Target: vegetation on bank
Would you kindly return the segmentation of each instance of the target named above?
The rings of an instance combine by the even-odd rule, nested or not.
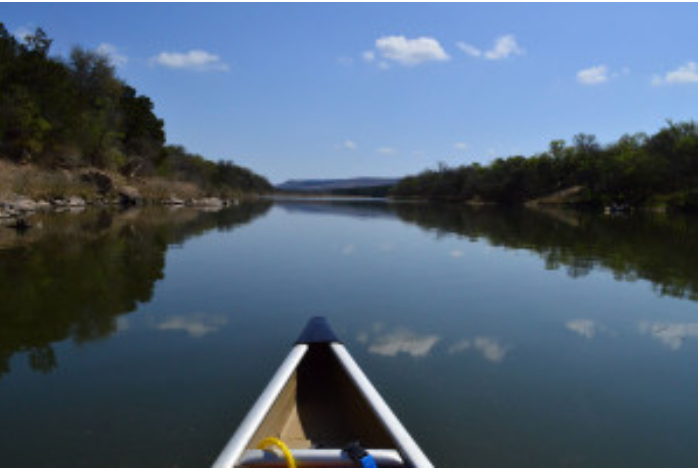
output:
[[[272,187],[264,177],[227,161],[214,162],[188,152],[181,146],[166,145],[164,122],[154,112],[153,102],[118,77],[108,57],[76,46],[67,59],[50,56],[51,40],[41,28],[19,42],[0,22],[0,158],[21,165],[31,164],[47,170],[76,170],[88,167],[121,174],[127,178],[157,178],[194,185],[204,194],[228,196],[242,193],[271,191]]]
[[[684,210],[697,210],[698,136],[697,122],[692,121],[676,123],[668,121],[667,125],[651,136],[641,133],[623,136],[612,144],[601,145],[593,135],[581,134],[575,136],[570,146],[563,140],[552,141],[548,151],[528,157],[518,156],[497,159],[488,165],[474,164],[452,168],[442,164],[435,170],[427,170],[417,175],[404,178],[390,190],[393,197],[417,197],[430,199],[513,204],[541,201],[555,203],[572,203],[597,206],[608,205],[663,205]]]

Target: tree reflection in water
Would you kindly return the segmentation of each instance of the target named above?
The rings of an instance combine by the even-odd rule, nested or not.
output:
[[[618,280],[648,280],[659,294],[697,300],[697,226],[697,218],[659,214],[637,214],[629,216],[607,216],[583,212],[492,207],[466,207],[459,205],[395,204],[391,206],[401,220],[417,225],[438,235],[454,234],[475,240],[481,239],[493,246],[528,250],[543,257],[547,269],[565,269],[571,277],[582,277],[595,270],[610,270]]]
[[[10,358],[17,352],[26,352],[32,369],[46,374],[59,366],[52,343],[68,339],[78,344],[107,337],[116,332],[118,317],[136,310],[137,305],[151,300],[156,281],[163,279],[166,253],[169,246],[181,244],[188,239],[214,229],[227,230],[249,223],[269,210],[271,203],[245,203],[219,212],[206,212],[185,208],[174,210],[158,207],[135,209],[124,212],[105,210],[91,210],[78,214],[46,214],[36,221],[42,226],[21,236],[4,227],[0,230],[0,377],[9,371]]]
[[[461,204],[406,202],[386,202],[381,200],[347,201],[338,200],[323,201],[318,200],[277,202],[279,206],[290,212],[343,215],[358,218],[397,218],[433,233],[438,237],[456,235],[475,241],[482,240],[493,246],[514,249],[528,250],[542,256],[546,269],[564,269],[572,277],[584,276],[595,270],[608,270],[619,280],[648,280],[660,295],[697,300],[697,217],[651,213],[639,213],[631,215],[609,216],[596,213],[566,210],[494,206],[466,206]],[[454,251],[449,254],[457,259],[464,254],[460,251]]]

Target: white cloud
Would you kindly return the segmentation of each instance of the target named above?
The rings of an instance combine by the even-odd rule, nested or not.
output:
[[[577,79],[579,83],[586,85],[593,85],[600,84],[605,82],[609,80],[608,74],[608,70],[607,66],[603,65],[595,66],[586,69],[580,70],[577,74]]]
[[[374,51],[364,51],[362,55],[363,60],[364,60],[367,62],[371,62],[375,60],[376,56]]]
[[[152,58],[151,63],[169,68],[180,69],[188,69],[202,71],[225,71],[229,69],[228,65],[221,60],[219,56],[202,50],[192,50],[186,53],[168,52],[163,52]]]
[[[156,329],[164,331],[183,331],[195,338],[200,338],[208,334],[220,330],[227,322],[227,318],[221,315],[216,315],[201,313],[197,313],[192,315],[180,315],[172,316],[155,325]]]
[[[464,52],[466,54],[472,57],[477,57],[477,58],[482,56],[482,51],[474,46],[471,45],[463,42],[457,42],[456,44],[458,48]]]
[[[358,144],[354,141],[350,139],[348,139],[338,144],[333,145],[336,150],[344,150],[353,151],[358,149]]]
[[[500,60],[505,59],[511,56],[523,55],[525,52],[518,44],[514,35],[505,35],[496,39],[494,46],[492,49],[484,53],[485,58],[491,60]]]
[[[341,253],[344,255],[348,256],[354,253],[356,248],[354,244],[347,244],[341,249]]]
[[[126,65],[128,61],[128,57],[120,53],[119,52],[116,46],[106,43],[101,43],[97,49],[97,53],[106,57],[114,66],[119,67]]]
[[[597,327],[595,322],[591,320],[585,319],[578,319],[570,321],[566,324],[566,328],[574,332],[587,339],[591,339],[595,336]]]
[[[33,35],[36,31],[36,27],[32,24],[23,25],[18,27],[14,30],[13,34],[18,41],[23,42],[27,36]]]
[[[414,357],[423,357],[428,355],[433,347],[440,341],[439,337],[434,335],[419,335],[405,329],[398,329],[392,333],[378,338],[372,342],[369,348],[370,353],[386,356],[393,357],[401,353],[404,353]]]
[[[405,36],[386,36],[376,40],[375,45],[379,53],[384,59],[398,63],[407,66],[413,66],[430,61],[448,61],[450,58],[436,39],[428,37],[421,37],[413,39],[406,38]]]
[[[698,337],[698,323],[654,323],[642,322],[639,326],[640,331],[645,334],[649,334],[656,339],[672,350],[678,350],[686,339],[690,337]]]
[[[652,84],[657,85],[662,85],[666,84],[670,85],[675,84],[679,84],[698,83],[698,66],[696,62],[688,62],[687,64],[683,65],[676,69],[668,72],[662,77],[657,75],[653,77]]]
[[[468,146],[466,143],[462,142],[457,142],[453,144],[453,147],[457,150],[465,150],[469,147]]]
[[[393,155],[397,153],[397,151],[395,148],[391,147],[379,147],[381,148],[377,148],[377,152],[386,155]]]

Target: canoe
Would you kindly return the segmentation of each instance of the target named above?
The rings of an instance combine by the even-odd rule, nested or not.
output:
[[[214,468],[275,467],[326,467],[433,468],[432,464],[382,398],[323,317],[311,319],[287,357],[214,464]]]

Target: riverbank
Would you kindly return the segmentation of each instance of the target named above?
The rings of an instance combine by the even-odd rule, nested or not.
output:
[[[91,168],[49,170],[32,165],[20,165],[0,160],[0,220],[10,223],[23,219],[38,211],[77,209],[88,206],[123,206],[158,205],[208,207],[223,207],[237,204],[241,199],[253,197],[244,193],[215,193],[202,190],[192,183],[153,177],[128,178],[118,173]]]
[[[669,212],[691,214],[697,213],[697,192],[679,192],[649,196],[644,202],[639,204],[617,203],[600,199],[583,186],[574,186],[548,195],[521,202],[513,202],[509,203],[484,200],[478,197],[468,199],[452,196],[438,196],[434,197],[412,196],[389,197],[388,200],[457,204],[461,204],[474,207],[485,206],[501,206],[524,207],[536,209],[569,209],[589,212],[624,213],[637,211],[652,212]]]

